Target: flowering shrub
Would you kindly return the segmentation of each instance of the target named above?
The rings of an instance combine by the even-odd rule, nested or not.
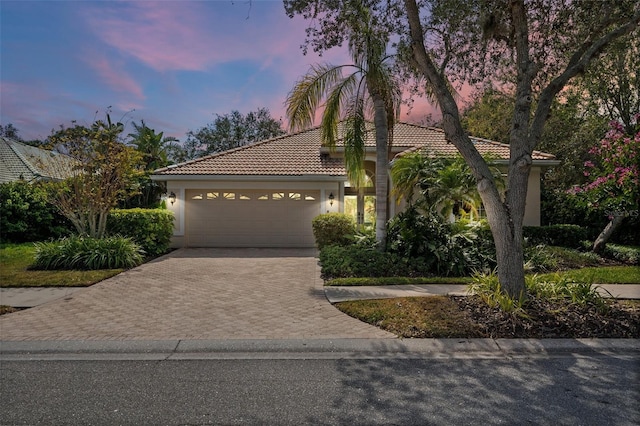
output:
[[[611,128],[602,140],[588,151],[594,158],[584,163],[584,175],[592,178],[590,183],[572,188],[569,192],[578,195],[589,207],[603,211],[610,220],[617,216],[638,216],[640,193],[640,113],[635,115],[635,128],[633,134],[628,134],[620,123],[614,120],[610,124]]]

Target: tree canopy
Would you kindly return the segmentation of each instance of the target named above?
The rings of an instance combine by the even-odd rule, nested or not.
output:
[[[236,110],[224,115],[217,115],[213,122],[195,131],[189,131],[184,146],[186,158],[191,159],[214,153],[220,152],[282,135],[286,133],[282,128],[282,122],[271,117],[268,108],[260,108],[245,115]]]
[[[522,229],[529,174],[533,163],[532,152],[539,144],[554,101],[572,79],[585,73],[591,62],[605,53],[612,42],[624,36],[636,37],[640,14],[639,2],[625,0],[614,2],[556,0],[514,1],[425,0],[380,1],[370,0],[366,4],[375,12],[371,24],[396,35],[399,41],[397,53],[417,80],[423,82],[425,93],[430,93],[436,98],[443,116],[442,125],[448,140],[456,147],[471,169],[486,210],[496,246],[499,279],[503,291],[514,297],[522,296],[525,291],[523,262]],[[514,96],[509,132],[510,158],[504,197],[499,191],[488,164],[479,153],[462,126],[459,107],[452,87],[459,87],[463,84],[487,84],[496,79],[506,82]],[[320,51],[339,45],[345,40],[339,28],[350,23],[349,16],[354,1],[336,2],[311,2],[303,0],[285,0],[285,9],[290,16],[299,15],[311,20],[304,46]]]
[[[79,234],[99,238],[104,236],[106,228],[106,221],[110,211],[119,201],[127,198],[137,192],[137,182],[142,172],[142,155],[119,140],[124,128],[123,123],[113,123],[107,114],[106,120],[98,120],[88,127],[78,125],[68,128],[63,128],[50,136],[49,141],[58,151],[67,155],[72,159],[70,163],[58,163],[58,167],[66,167],[70,164],[70,177],[60,182],[49,182],[51,201],[65,217],[69,219]]]

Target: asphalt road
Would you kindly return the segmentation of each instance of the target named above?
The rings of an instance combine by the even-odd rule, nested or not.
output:
[[[478,425],[495,424],[518,425],[636,425],[640,423],[639,361],[636,354],[574,354],[502,356],[467,355],[460,358],[413,355],[350,355],[335,353],[270,354],[266,357],[259,354],[185,354],[176,359],[149,354],[132,356],[76,355],[72,354],[10,357],[1,360],[0,423],[4,425],[194,425],[209,424],[232,425]]]

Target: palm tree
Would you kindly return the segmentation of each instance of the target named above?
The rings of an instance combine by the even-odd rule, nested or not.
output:
[[[366,129],[366,119],[373,116],[376,140],[376,238],[382,251],[386,243],[386,225],[388,217],[388,186],[389,152],[394,124],[398,117],[401,97],[399,87],[394,78],[386,51],[387,37],[376,33],[370,28],[369,10],[360,10],[360,28],[349,36],[349,50],[353,63],[346,65],[316,65],[296,83],[286,100],[288,117],[291,129],[296,130],[311,127],[316,110],[321,106],[321,102],[325,100],[321,123],[321,135],[323,145],[335,150],[339,121],[343,122],[344,132],[345,165],[349,180],[357,187],[363,186],[365,175],[364,168]],[[344,76],[344,70],[353,70]]]
[[[476,181],[462,157],[458,156],[452,160],[449,160],[446,165],[439,170],[434,179],[430,179],[424,192],[427,201],[445,220],[454,221],[457,214],[462,210],[470,212],[472,218],[474,217],[479,218],[478,209],[482,203],[476,187]]]
[[[472,217],[479,218],[478,210],[481,205],[481,199],[478,192],[476,182],[468,166],[461,156],[449,157],[442,157],[435,154],[425,154],[417,152],[404,155],[394,160],[391,170],[391,174],[394,184],[395,194],[398,198],[403,197],[412,204],[418,204],[421,208],[434,210],[444,218],[450,220],[462,211],[468,212]],[[504,183],[500,171],[495,165],[490,168],[499,190],[504,189]],[[485,156],[486,161],[491,164],[492,156]],[[415,197],[415,190],[419,191],[419,199]]]
[[[150,207],[156,204],[164,190],[163,185],[153,181],[149,178],[149,174],[159,168],[165,167],[170,164],[168,156],[168,151],[178,139],[171,137],[163,137],[164,132],[157,133],[146,125],[143,119],[139,124],[131,123],[136,131],[128,135],[131,139],[131,144],[135,146],[136,150],[142,153],[145,166],[146,175],[141,183],[141,195],[137,200],[133,200],[133,204],[137,204],[143,207]]]

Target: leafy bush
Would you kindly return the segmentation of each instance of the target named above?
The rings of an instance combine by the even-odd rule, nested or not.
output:
[[[546,245],[559,246],[571,248],[579,248],[582,241],[587,240],[588,236],[587,230],[581,226],[568,224],[563,224],[559,225],[539,226],[524,226],[523,233],[526,243],[531,246],[536,246],[542,244]]]
[[[0,239],[4,242],[12,242],[16,243],[47,240],[51,238],[57,238],[70,233],[71,226],[66,219],[61,215],[53,205],[48,203],[46,190],[36,184],[31,184],[24,181],[13,182],[0,184]]]
[[[390,222],[388,233],[388,251],[404,258],[419,259],[430,268],[429,272],[443,276],[456,276],[465,275],[476,270],[489,270],[495,267],[495,249],[490,231],[486,225],[473,222],[465,222],[454,224],[445,223],[439,216],[431,212],[423,214],[415,208],[410,208]]]
[[[325,279],[336,278],[367,277],[418,276],[428,274],[430,266],[424,259],[408,259],[392,253],[385,253],[373,248],[362,245],[352,245],[348,246],[326,246],[320,251],[319,258],[322,269],[322,274]]]
[[[355,222],[351,216],[341,213],[326,213],[315,217],[312,221],[312,227],[317,247],[321,250],[327,246],[333,245],[344,246],[353,243],[356,230]]]
[[[119,237],[110,237],[99,239],[87,237],[72,236],[55,241],[36,243],[35,262],[31,267],[35,269],[55,270],[60,269],[73,269],[88,270],[126,268],[134,267],[142,263],[144,256],[143,250],[129,238]]]
[[[168,249],[173,231],[173,213],[167,210],[159,209],[144,209],[136,208],[125,210],[115,209],[111,211],[107,223],[107,230],[110,235],[120,235],[129,237],[135,242],[140,245],[148,256],[154,256],[166,253]]]
[[[607,244],[605,247],[604,256],[611,259],[617,260],[617,261],[633,265],[640,265],[640,247],[624,246],[613,244]]]

